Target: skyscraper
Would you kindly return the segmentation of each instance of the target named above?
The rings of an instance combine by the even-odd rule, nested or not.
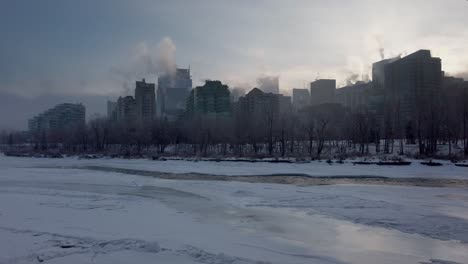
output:
[[[183,69],[177,68],[175,74],[172,75],[170,74],[163,75],[158,78],[157,107],[157,116],[160,117],[164,116],[165,117],[174,118],[184,112],[186,105],[186,100],[189,95],[192,88],[192,81],[190,73],[190,69]]]
[[[387,65],[401,58],[400,57],[400,56],[397,57],[383,60],[373,63],[372,68],[372,75],[373,89],[375,89],[383,91],[385,82],[385,69],[386,65]]]
[[[141,81],[136,81],[135,95],[136,111],[137,117],[140,124],[147,124],[151,122],[151,121],[155,119],[156,110],[155,85],[154,83],[146,83],[145,78]]]
[[[385,112],[384,121],[385,133],[396,138],[406,138],[411,142],[415,143],[417,138],[420,153],[434,153],[437,148],[437,140],[440,129],[440,104],[442,80],[441,59],[432,57],[429,50],[420,50],[385,66],[385,86],[384,84]],[[402,146],[400,151],[403,152]]]
[[[310,94],[308,89],[302,89],[294,88],[292,94],[293,106],[295,111],[298,111],[304,108],[309,105],[310,105]]]
[[[114,115],[117,105],[117,102],[113,101],[109,101],[108,99],[107,104],[107,118],[111,119],[115,118]]]
[[[289,114],[292,110],[291,97],[282,95],[283,94],[266,93],[257,88],[253,88],[252,90],[248,92],[245,96],[240,97],[238,103],[237,107],[237,111],[247,116],[261,116],[267,112],[272,113],[274,117],[284,114]]]
[[[176,71],[175,80],[173,88],[184,89],[188,90],[189,92],[192,88],[192,81],[190,73],[190,68],[186,69],[177,68]]]
[[[311,105],[318,105],[328,103],[334,103],[334,99],[336,87],[336,80],[332,79],[320,79],[315,81],[310,84],[310,91]]]
[[[202,114],[221,115],[227,115],[230,113],[231,109],[230,92],[227,85],[222,84],[221,81],[206,81],[205,85],[197,87],[191,91],[190,95],[187,101],[187,114],[190,115]]]
[[[386,112],[394,114],[392,119],[398,126],[406,127],[410,121],[416,122],[421,118],[421,114],[426,113],[435,109],[435,102],[441,89],[442,82],[441,59],[432,57],[429,50],[421,50],[386,65],[385,68],[385,79],[384,88]]]
[[[134,125],[137,118],[136,104],[135,99],[131,96],[127,96],[123,97],[118,98],[116,107],[114,111],[113,116],[115,116],[115,120],[121,122],[125,123],[128,125]]]

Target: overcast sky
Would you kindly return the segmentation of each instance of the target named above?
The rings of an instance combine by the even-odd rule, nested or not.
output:
[[[442,58],[443,69],[453,75],[468,72],[468,1],[464,0],[293,0],[289,1],[217,0],[153,1],[147,0],[54,0],[0,0],[0,94],[0,115],[0,127],[25,128],[27,117],[64,99],[73,102],[83,100],[88,107],[88,113],[104,112],[106,99],[132,92],[135,79],[145,78],[154,82],[162,69],[161,60],[174,60],[179,67],[191,66],[195,86],[205,79],[219,79],[231,86],[254,87],[259,77],[273,75],[280,76],[280,89],[286,93],[294,87],[302,87],[317,78],[336,78],[340,86],[352,75],[357,73],[363,80],[368,77],[371,63],[380,60],[382,49],[385,57],[408,54],[420,49],[431,49],[434,55]],[[21,110],[22,104],[27,104],[29,110]]]

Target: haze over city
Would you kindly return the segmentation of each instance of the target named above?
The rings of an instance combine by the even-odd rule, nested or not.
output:
[[[468,0],[31,0],[0,0],[0,264],[107,264],[112,263],[247,264],[468,264]]]
[[[284,1],[206,1],[197,2],[175,1],[2,1],[0,12],[0,31],[2,35],[0,46],[0,110],[1,128],[26,129],[26,120],[36,113],[63,101],[84,103],[90,116],[96,113],[105,114],[105,106],[102,101],[131,93],[135,80],[145,78],[153,83],[167,67],[190,67],[195,88],[207,79],[220,80],[231,87],[239,87],[249,90],[258,85],[258,80],[267,77],[279,77],[281,92],[289,94],[292,88],[304,88],[315,79],[332,78],[337,80],[337,86],[370,78],[371,64],[379,59],[409,54],[420,49],[431,49],[432,55],[443,59],[442,69],[453,76],[468,76],[468,55],[465,51],[468,40],[468,2],[461,0],[399,1],[296,1],[292,3]]]

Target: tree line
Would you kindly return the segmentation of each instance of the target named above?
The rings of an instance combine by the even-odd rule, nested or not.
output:
[[[339,104],[325,104],[307,107],[303,109],[281,113],[274,107],[266,107],[253,112],[234,108],[230,115],[205,114],[179,118],[175,120],[160,119],[144,124],[112,121],[104,117],[94,116],[86,125],[53,131],[43,131],[32,135],[16,132],[2,132],[0,138],[4,150],[19,150],[33,152],[57,151],[70,154],[97,153],[119,156],[156,156],[175,155],[179,156],[234,157],[290,157],[318,159],[323,158],[345,158],[351,155],[390,154],[414,154],[421,157],[429,157],[444,156],[448,158],[468,156],[468,95],[467,88],[445,93],[431,103],[423,102],[416,106],[417,112],[406,124],[401,122],[401,117],[389,111],[390,107],[382,106],[382,111],[372,111],[363,106],[351,110]]]

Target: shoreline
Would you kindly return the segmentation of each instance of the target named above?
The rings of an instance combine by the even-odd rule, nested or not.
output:
[[[213,181],[227,181],[253,183],[292,184],[290,185],[308,186],[331,185],[347,184],[364,185],[378,185],[401,186],[426,187],[464,188],[468,188],[468,179],[453,179],[431,178],[417,177],[395,178],[380,176],[371,176],[367,175],[359,176],[346,175],[326,176],[311,176],[306,174],[296,173],[289,174],[285,173],[280,174],[260,175],[220,175],[200,173],[174,173],[155,171],[132,169],[119,168],[106,166],[73,166],[69,169],[79,169],[106,172],[111,172],[150,177],[161,179],[174,180]],[[59,169],[64,167],[55,167]]]

